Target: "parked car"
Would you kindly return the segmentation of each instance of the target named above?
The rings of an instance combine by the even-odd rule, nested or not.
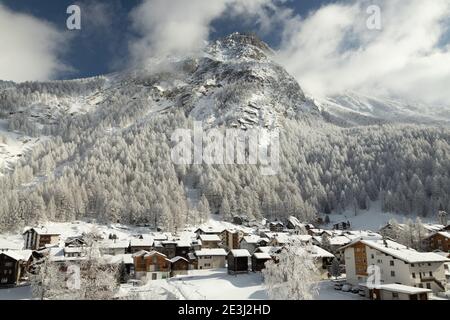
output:
[[[343,284],[342,283],[338,283],[338,282],[334,284],[334,289],[337,290],[342,290]]]
[[[350,292],[352,288],[353,287],[347,284],[346,284],[342,286],[342,291],[345,292]]]
[[[354,286],[351,290],[352,293],[355,294],[359,294],[360,288],[358,286]]]
[[[360,289],[358,294],[362,297],[366,297],[366,291],[364,289]]]

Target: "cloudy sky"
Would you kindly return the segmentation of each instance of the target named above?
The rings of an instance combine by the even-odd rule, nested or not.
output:
[[[389,95],[436,104],[450,104],[450,0],[362,0],[358,1],[280,0],[108,0],[101,1],[87,0],[20,0],[0,0],[0,79],[18,81],[74,78],[91,76],[115,71],[131,63],[141,63],[152,56],[197,50],[207,41],[236,31],[255,32],[276,50],[276,60],[295,76],[305,91],[314,96],[334,95],[349,90],[379,95]],[[81,7],[81,30],[66,30],[67,7],[74,2]],[[373,10],[375,4],[380,10],[380,28],[368,28],[378,21]]]

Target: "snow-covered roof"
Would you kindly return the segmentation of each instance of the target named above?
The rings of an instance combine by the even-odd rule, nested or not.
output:
[[[331,253],[327,251],[320,247],[313,245],[310,252],[313,256],[313,257],[322,258],[334,258],[335,256]]]
[[[429,238],[434,236],[438,234],[446,238],[449,238],[450,240],[450,232],[448,231],[442,231],[434,233],[427,238]]]
[[[265,247],[260,247],[256,249],[256,252],[261,252],[271,254],[275,254],[281,250],[282,248],[283,247],[273,246],[267,246]]]
[[[203,234],[199,236],[200,240],[204,242],[206,241],[209,242],[220,242],[221,240],[221,238],[216,234]]]
[[[154,255],[158,255],[162,256],[167,257],[167,256],[157,251],[153,251],[155,250],[149,252],[144,250],[140,250],[142,251],[137,252],[132,255],[133,259],[135,257],[142,257],[140,256],[149,257]]]
[[[30,258],[32,254],[32,250],[9,250],[5,252],[0,252],[0,254],[3,254],[17,261],[28,261]]]
[[[200,231],[200,232],[212,234],[219,234],[221,233],[226,229],[222,227],[212,226],[202,226],[204,227],[200,227],[194,232],[196,233]]]
[[[432,293],[432,290],[424,288],[421,288],[409,286],[398,284],[384,284],[379,286],[379,289],[388,291],[409,294]]]
[[[164,233],[156,232],[155,232],[150,235],[147,236],[147,238],[151,237],[154,241],[163,241],[168,240],[168,235]]]
[[[60,231],[55,228],[51,227],[34,227],[30,228],[26,228],[24,232],[22,233],[26,233],[31,230],[34,230],[37,234],[42,235],[59,235],[61,234]]]
[[[248,250],[244,249],[233,249],[235,250],[231,250],[230,253],[232,255],[235,257],[251,257],[251,256]]]
[[[392,256],[408,263],[414,263],[437,262],[449,262],[450,260],[438,254],[430,252],[419,252],[413,249],[412,249],[390,240],[382,241],[384,240],[357,240],[346,246],[344,248],[350,247],[359,242],[379,251]]]
[[[130,242],[130,246],[133,247],[152,247],[154,242],[153,238],[147,238],[143,239],[132,239]]]
[[[134,263],[132,254],[121,254],[117,255],[103,255],[102,258],[103,263],[113,264],[117,264],[116,265],[124,263],[125,264],[132,264]]]
[[[313,228],[315,229],[310,229],[309,231],[314,234],[317,235],[322,235],[324,233],[329,234],[327,235],[331,236],[333,235],[333,231],[329,230],[321,229]]]
[[[290,216],[288,219],[289,222],[295,227],[304,227],[304,224],[303,224],[298,220],[299,219],[293,216]]]
[[[337,236],[329,238],[330,242],[331,245],[336,246],[343,246],[352,242],[353,241],[349,238],[345,236]]]
[[[3,250],[20,250],[23,248],[23,244],[18,244],[7,240],[1,239],[0,240],[0,251]]]
[[[444,229],[445,227],[444,225],[436,224],[423,224],[423,227],[427,230],[431,232],[436,232]]]
[[[226,256],[227,254],[225,250],[221,248],[219,249],[213,249],[203,248],[205,249],[195,251],[195,254],[198,256]]]
[[[174,263],[180,260],[182,260],[186,262],[188,262],[188,260],[182,257],[178,256],[176,257],[175,257],[171,259],[170,260],[171,263]]]
[[[256,252],[253,254],[256,259],[267,259],[267,260],[272,258],[270,254],[265,252]]]
[[[79,253],[85,251],[85,248],[81,247],[65,247],[64,250],[65,253]]]
[[[312,237],[311,235],[291,235],[287,233],[280,233],[276,235],[275,235],[274,239],[280,244],[286,244],[294,242],[294,241],[307,242],[311,241]]]
[[[246,243],[253,244],[257,244],[261,239],[261,237],[256,235],[251,235],[247,236],[244,236],[241,241],[245,241]]]
[[[99,244],[100,248],[119,249],[121,249],[128,248],[130,243],[128,240],[106,240],[108,241],[104,241]]]

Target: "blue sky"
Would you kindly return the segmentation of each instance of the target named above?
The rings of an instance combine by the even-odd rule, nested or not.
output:
[[[51,23],[57,28],[64,30],[68,15],[65,11],[69,5],[76,3],[80,6],[82,14],[82,30],[64,31],[72,37],[68,49],[61,57],[62,61],[74,69],[69,72],[60,73],[59,78],[76,78],[93,76],[110,72],[120,68],[120,60],[127,55],[129,37],[134,35],[129,16],[130,11],[135,7],[140,4],[141,0],[96,0],[95,3],[102,3],[108,6],[108,15],[111,25],[98,31],[96,30],[95,17],[91,16],[85,17],[84,9],[88,10],[94,1],[88,0],[19,0],[0,0],[5,6],[14,11],[28,14]],[[246,23],[242,24],[240,19],[217,19],[214,23],[210,38],[214,39],[237,31],[244,32],[251,31],[257,33],[272,46],[277,46],[279,42],[279,30],[274,30],[269,34],[261,34],[257,26]],[[303,0],[290,2],[288,6],[294,9],[296,13],[303,15],[327,1],[313,0]]]
[[[377,95],[405,98],[413,102],[420,101],[435,104],[450,104],[450,0],[444,0],[238,0],[4,0],[0,0],[0,79],[18,81],[79,78],[109,73],[131,65],[145,64],[154,56],[195,51],[207,40],[212,40],[234,32],[254,32],[277,50],[274,59],[295,77],[306,93],[316,97],[324,97],[348,91]],[[67,7],[77,3],[81,8],[81,30],[68,31],[66,27]],[[368,20],[377,22],[378,28],[369,27]]]

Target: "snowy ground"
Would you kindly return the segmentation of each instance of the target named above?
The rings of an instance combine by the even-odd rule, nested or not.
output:
[[[264,288],[263,279],[260,273],[253,273],[237,275],[229,275],[226,269],[216,269],[214,270],[194,270],[189,272],[189,275],[181,276],[167,280],[150,281],[145,286],[139,287],[132,287],[129,285],[122,285],[121,295],[141,299],[170,299],[193,300],[267,300],[268,296]],[[332,281],[322,281],[319,285],[319,293],[316,300],[365,300],[358,295],[335,290]]]
[[[414,220],[418,217],[414,215],[407,216],[399,214],[390,213],[386,213],[382,212],[380,202],[375,202],[371,204],[371,205],[369,210],[364,211],[358,210],[356,216],[354,211],[350,209],[346,210],[341,214],[333,214],[329,215],[330,220],[330,224],[325,227],[332,228],[333,223],[343,222],[348,220],[351,224],[351,228],[354,230],[370,230],[376,232],[383,226],[387,224],[391,219],[396,219],[400,223],[404,222],[405,220],[410,219]],[[424,223],[437,223],[437,217],[430,217],[426,218],[420,217]]]
[[[6,120],[0,119],[0,172],[4,169],[8,169],[12,163],[17,161],[28,151],[38,144],[48,139],[47,137],[33,138],[20,134],[16,132],[12,132],[8,130],[8,124]]]
[[[28,300],[32,298],[31,287],[29,286],[21,286],[23,287],[19,287],[4,289],[0,289],[0,300]]]

